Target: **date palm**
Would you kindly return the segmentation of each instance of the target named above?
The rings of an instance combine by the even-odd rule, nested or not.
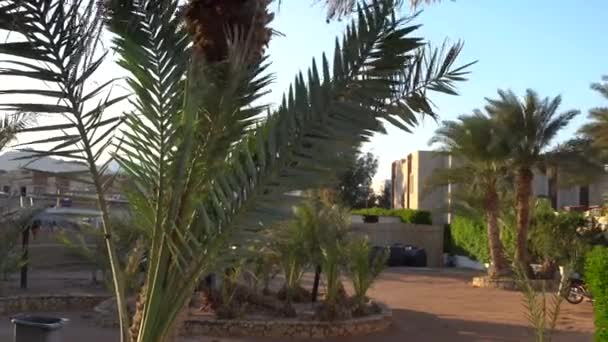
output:
[[[604,156],[608,148],[608,107],[598,107],[590,110],[589,115],[590,122],[581,127],[580,132],[581,133],[592,141],[592,146],[604,152]],[[591,88],[600,94],[603,98],[608,99],[608,76],[602,76],[602,83],[592,83]]]
[[[509,166],[515,175],[515,204],[516,208],[517,244],[515,256],[515,262],[525,269],[529,270],[527,245],[530,216],[530,202],[532,194],[532,183],[534,176],[533,170],[537,168],[546,169],[548,159],[547,150],[559,131],[568,125],[573,118],[580,113],[576,109],[558,113],[561,102],[561,97],[541,99],[534,90],[527,90],[526,94],[521,101],[512,91],[498,90],[498,99],[487,99],[486,111],[501,129],[501,134],[506,138],[510,149]]]
[[[428,144],[439,144],[438,150],[443,154],[450,155],[455,163],[449,168],[436,170],[429,180],[429,186],[435,186],[453,184],[458,185],[466,192],[480,193],[482,198],[482,206],[486,221],[488,240],[492,267],[488,271],[490,277],[498,277],[511,273],[508,264],[500,237],[499,221],[500,215],[499,190],[508,173],[507,165],[508,147],[505,140],[497,132],[496,123],[479,110],[473,114],[461,116],[455,121],[444,121]]]
[[[453,66],[463,46],[455,43],[443,54],[427,49],[422,39],[409,36],[419,26],[407,26],[407,18],[395,19],[396,2],[389,0],[375,0],[371,6],[361,5],[342,39],[336,42],[332,68],[324,54],[319,67],[315,59],[306,71],[298,74],[279,107],[273,110],[257,103],[273,79],[266,71],[269,62],[261,55],[268,40],[266,0],[239,2],[254,6],[245,8],[231,7],[215,17],[201,14],[194,0],[187,5],[185,24],[177,0],[108,0],[101,14],[93,1],[30,0],[0,0],[0,27],[21,39],[0,43],[0,53],[7,55],[0,75],[23,77],[40,88],[12,90],[13,93],[38,95],[26,103],[2,102],[0,108],[54,114],[58,120],[52,124],[28,129],[50,135],[32,143],[54,143],[52,149],[31,149],[38,156],[52,155],[86,161],[104,220],[102,225],[113,277],[123,341],[166,341],[174,333],[175,323],[201,277],[234,248],[243,252],[263,237],[258,231],[290,216],[289,208],[300,200],[291,192],[332,185],[336,174],[344,171],[359,147],[375,133],[384,131],[384,120],[406,130],[416,125],[418,113],[435,116],[427,96],[429,89],[455,95],[454,82],[465,80],[466,66]],[[126,190],[136,222],[150,235],[146,276],[133,320],[127,314],[123,268],[116,252],[116,243],[104,194],[107,187],[104,176],[110,161],[100,162],[108,154],[118,161],[133,186]],[[113,34],[113,46],[133,94],[129,98],[133,110],[112,116],[104,111],[127,97],[107,95],[112,82],[95,83],[91,80],[107,53],[98,42],[104,22]],[[234,2],[215,1],[218,6]]]

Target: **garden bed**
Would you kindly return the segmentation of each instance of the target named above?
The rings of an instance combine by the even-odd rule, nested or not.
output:
[[[507,277],[494,279],[487,276],[479,276],[477,277],[473,277],[472,282],[472,287],[483,288],[493,288],[516,291],[520,290],[516,280],[512,278]],[[537,291],[542,291],[544,286],[544,290],[548,292],[556,291],[559,285],[559,281],[555,280],[537,279],[530,279],[529,281],[533,289]]]
[[[276,337],[313,338],[323,338],[341,336],[351,336],[369,334],[387,329],[392,321],[392,312],[385,304],[376,303],[380,309],[378,313],[363,317],[332,321],[317,321],[303,318],[285,319],[270,316],[264,317],[260,316],[230,320],[220,319],[209,317],[190,317],[185,323],[182,333],[186,335],[201,335],[219,337]]]

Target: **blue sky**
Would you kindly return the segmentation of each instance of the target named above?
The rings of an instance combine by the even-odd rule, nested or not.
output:
[[[510,89],[522,95],[528,87],[534,89],[542,96],[563,95],[562,110],[579,109],[582,113],[558,138],[557,142],[573,135],[578,127],[586,120],[586,113],[589,108],[607,104],[589,88],[590,83],[598,81],[603,74],[608,74],[608,45],[606,41],[604,20],[608,11],[608,0],[575,1],[571,0],[482,0],[458,0],[454,2],[445,0],[441,3],[425,7],[415,22],[425,25],[416,33],[436,45],[441,44],[446,38],[452,41],[463,40],[465,44],[460,63],[479,60],[472,68],[468,81],[459,85],[460,96],[431,95],[441,119],[452,119],[484,105],[484,97],[493,97],[499,88]],[[307,68],[313,56],[319,57],[323,51],[333,52],[334,37],[342,32],[344,24],[339,22],[325,23],[323,6],[306,0],[285,0],[276,16],[273,27],[287,36],[274,38],[269,49],[273,64],[271,69],[276,75],[276,82],[272,87],[273,93],[266,98],[271,102],[278,101],[298,70]],[[376,184],[390,177],[390,163],[417,149],[429,149],[427,143],[438,124],[428,118],[410,134],[392,127],[388,127],[388,134],[375,137],[364,149],[378,155],[380,162]],[[404,7],[403,14],[407,14],[409,9]]]

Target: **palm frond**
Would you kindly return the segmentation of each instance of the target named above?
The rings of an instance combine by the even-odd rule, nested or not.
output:
[[[460,45],[450,49],[449,57],[435,56],[432,67],[421,50],[424,46],[421,39],[408,37],[418,26],[405,26],[404,20],[392,20],[396,2],[384,0],[358,10],[359,17],[349,25],[342,44],[336,43],[334,70],[330,72],[327,57],[323,57],[320,70],[315,60],[308,72],[298,74],[281,106],[264,121],[252,128],[242,124],[259,111],[247,109],[251,102],[270,80],[262,74],[265,62],[247,66],[238,73],[228,73],[226,68],[231,62],[219,65],[193,60],[187,78],[185,103],[178,129],[180,138],[176,155],[170,166],[173,171],[167,194],[167,211],[162,213],[163,220],[156,231],[158,250],[152,249],[149,280],[145,296],[148,302],[139,336],[143,340],[165,336],[201,274],[227,245],[243,246],[253,244],[260,238],[253,233],[291,215],[291,206],[301,199],[292,192],[327,185],[332,176],[347,168],[358,148],[376,132],[384,132],[383,120],[402,119],[407,127],[415,124],[417,113],[432,114],[424,105],[429,84],[450,84],[462,79],[449,79],[464,75],[464,69],[451,66],[460,51]],[[227,90],[214,83],[213,72],[219,73],[224,80],[233,80],[238,87]],[[414,80],[406,74],[412,70],[418,70],[430,76]],[[218,132],[216,123],[222,123],[222,130]]]
[[[591,121],[582,126],[578,131],[593,141],[593,146],[605,152],[608,150],[608,107],[598,107],[590,110],[588,116]],[[602,76],[602,83],[593,83],[590,87],[604,97],[608,99],[608,76]]]
[[[16,137],[17,133],[28,127],[30,127],[36,122],[36,118],[33,114],[29,113],[22,113],[18,112],[13,114],[7,114],[0,122],[0,151],[5,149],[9,143],[11,143]]]
[[[29,150],[32,157],[55,156],[86,161],[98,195],[98,205],[103,214],[103,226],[105,235],[109,237],[112,231],[108,224],[108,211],[104,196],[100,170],[96,164],[109,147],[112,133],[121,123],[121,117],[109,118],[103,115],[107,108],[121,101],[125,96],[112,97],[101,95],[110,89],[112,81],[96,85],[92,82],[92,77],[103,63],[106,53],[100,51],[100,33],[102,27],[95,2],[78,0],[69,2],[48,0],[25,0],[21,1],[0,1],[0,28],[12,34],[11,39],[0,44],[0,53],[7,58],[0,69],[0,76],[10,76],[25,79],[35,88],[5,91],[1,93],[6,100],[0,103],[0,110],[32,113],[36,115],[49,115],[55,118],[54,124],[21,129],[20,132],[42,132],[56,134],[53,138],[37,140]],[[118,302],[121,327],[128,326],[120,265],[111,238],[106,238],[114,275],[114,286]],[[12,102],[13,95],[28,95],[28,102]],[[36,148],[41,144],[51,144],[52,148]]]

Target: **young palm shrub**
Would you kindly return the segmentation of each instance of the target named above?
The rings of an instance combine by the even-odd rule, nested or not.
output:
[[[301,281],[305,268],[309,262],[307,250],[304,246],[305,243],[304,232],[299,224],[292,222],[287,230],[285,230],[285,237],[277,243],[277,248],[279,263],[285,278],[283,289],[285,293],[285,305],[284,314],[290,317],[297,315],[292,304],[293,304],[295,294],[300,288]]]
[[[561,309],[561,305],[565,298],[564,293],[557,293],[547,294],[544,281],[541,290],[537,291],[534,287],[528,275],[528,271],[519,264],[515,264],[515,279],[518,286],[522,291],[523,303],[526,318],[534,330],[535,342],[551,342],[556,328]],[[564,291],[568,291],[567,281],[568,277],[565,277],[562,281],[559,288]],[[547,299],[548,295],[550,298],[550,304]]]
[[[497,133],[496,123],[481,111],[477,111],[472,115],[460,116],[457,121],[444,121],[428,144],[439,144],[439,151],[453,158],[454,164],[449,168],[435,171],[429,180],[429,187],[435,187],[440,185],[455,184],[465,188],[464,192],[479,193],[482,199],[480,203],[484,213],[491,260],[491,266],[488,271],[490,277],[498,277],[506,275],[510,272],[500,235],[499,221],[500,217],[500,209],[499,192],[508,175],[507,160],[509,150],[505,140]]]
[[[337,205],[323,207],[319,215],[324,225],[320,241],[321,259],[321,267],[325,277],[326,287],[326,291],[323,305],[319,309],[319,315],[321,319],[330,320],[341,318],[346,315],[346,310],[344,301],[345,295],[341,277],[342,269],[345,262],[345,249],[344,247],[346,235],[350,225],[350,212],[344,208]]]
[[[54,134],[35,143],[54,143],[51,149],[32,148],[31,152],[39,156],[53,155],[87,162],[102,218],[104,235],[110,261],[123,341],[165,341],[171,336],[176,321],[200,279],[229,246],[243,245],[256,239],[258,230],[291,216],[288,209],[300,199],[289,192],[333,184],[332,176],[346,169],[347,162],[374,133],[384,131],[384,120],[407,131],[417,123],[416,112],[434,116],[428,97],[428,89],[455,95],[454,83],[464,80],[466,66],[454,66],[463,45],[455,44],[443,54],[426,49],[423,40],[409,36],[417,27],[395,17],[396,1],[377,0],[370,6],[362,6],[341,41],[336,43],[332,72],[324,55],[319,69],[315,60],[307,71],[299,74],[279,107],[264,118],[260,117],[269,108],[252,104],[263,95],[272,77],[265,72],[268,62],[259,56],[266,43],[268,30],[256,20],[268,21],[265,1],[255,1],[256,7],[230,7],[240,14],[234,17],[190,15],[184,26],[176,0],[134,1],[108,0],[102,17],[94,1],[28,0],[1,0],[0,5],[0,28],[15,34],[15,40],[0,43],[3,60],[0,75],[26,78],[36,88],[11,90],[5,94],[37,95],[26,103],[2,102],[0,109],[55,115],[66,120],[28,130]],[[138,226],[149,233],[146,277],[133,321],[128,317],[121,260],[118,256],[105,194],[108,184],[102,176],[110,164],[99,159],[110,152],[133,183],[128,196]],[[99,44],[103,17],[113,36],[113,45],[134,95],[129,98],[134,110],[115,116],[104,115],[105,110],[128,96],[109,97],[107,92],[113,81],[93,84],[91,79],[107,54]],[[206,32],[203,39],[193,39],[186,30],[197,33]],[[192,1],[188,10],[204,2]],[[119,131],[120,139],[112,138]]]
[[[512,91],[498,90],[498,99],[487,99],[488,104],[486,110],[491,118],[495,120],[502,133],[496,132],[507,139],[509,147],[508,166],[515,172],[515,203],[517,215],[517,247],[514,261],[530,272],[527,244],[530,219],[530,201],[532,194],[533,169],[537,168],[546,169],[547,156],[545,152],[559,131],[568,125],[571,120],[580,113],[576,110],[570,110],[560,113],[558,111],[561,101],[561,97],[541,99],[532,89],[527,91],[525,96],[521,101]]]
[[[389,255],[388,250],[384,249],[379,253],[373,253],[371,246],[367,240],[363,238],[359,238],[351,241],[348,245],[346,251],[346,264],[348,274],[353,286],[354,292],[354,302],[355,306],[353,314],[358,315],[365,315],[367,311],[366,306],[368,300],[367,293],[375,280],[380,274],[385,267]]]
[[[339,311],[339,305],[344,303],[340,303],[343,286],[340,276],[341,276],[341,268],[343,264],[343,256],[344,252],[342,247],[336,242],[324,244],[322,248],[322,267],[325,278],[326,286],[326,291],[323,305],[320,307],[319,314],[320,318],[324,320],[332,320],[343,316]]]
[[[99,229],[86,225],[80,225],[78,230],[71,235],[64,231],[57,235],[57,240],[74,254],[83,259],[93,267],[92,274],[92,279],[94,283],[98,283],[97,272],[100,271],[102,279],[102,283],[110,290],[112,290],[112,275],[110,271],[110,264],[103,234]],[[127,293],[132,293],[138,290],[141,284],[140,278],[141,272],[141,268],[144,258],[146,241],[143,234],[139,234],[130,224],[112,218],[115,235],[116,244],[119,257],[122,262],[122,270],[124,274],[125,288]]]
[[[27,208],[5,213],[0,216],[0,280],[8,280],[9,275],[15,272],[28,261],[24,260],[20,249],[19,249],[22,233],[30,227],[35,216],[40,213],[41,209],[31,209]]]

